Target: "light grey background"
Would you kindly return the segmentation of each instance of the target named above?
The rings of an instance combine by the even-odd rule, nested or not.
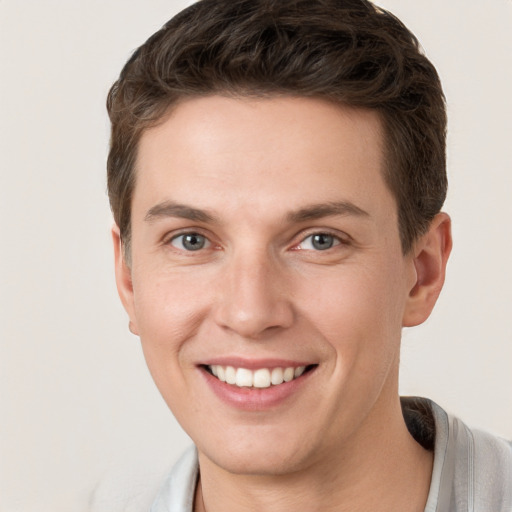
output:
[[[173,0],[0,0],[0,503],[0,512],[82,512],[88,510],[136,510],[159,480],[156,476],[176,458],[188,441],[167,410],[147,372],[137,338],[128,333],[127,320],[116,296],[109,231],[111,221],[105,190],[105,160],[107,152],[108,124],[104,107],[105,95],[130,53],[188,1]],[[401,391],[430,397],[468,422],[512,439],[512,157],[512,3],[508,0],[387,0],[380,3],[394,12],[415,32],[442,76],[449,106],[449,197],[445,209],[452,214],[455,246],[449,266],[448,279],[436,311],[424,326],[404,332]],[[132,508],[121,508],[121,492],[133,495]],[[93,488],[96,492],[95,505],[90,502]],[[108,506],[101,496],[111,493]]]

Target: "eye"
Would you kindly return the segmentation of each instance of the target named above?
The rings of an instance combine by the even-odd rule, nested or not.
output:
[[[205,237],[197,233],[186,233],[177,236],[171,239],[170,244],[175,247],[181,250],[190,251],[197,251],[210,246],[211,242]]]
[[[300,249],[322,251],[327,250],[335,246],[340,244],[341,242],[337,237],[328,233],[316,233],[309,236],[302,240],[298,247]]]

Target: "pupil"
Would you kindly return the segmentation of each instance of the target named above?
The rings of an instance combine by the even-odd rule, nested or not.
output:
[[[313,236],[312,243],[315,248],[319,250],[325,250],[331,248],[333,245],[334,240],[332,236],[327,234],[318,234]]]
[[[184,236],[183,241],[183,246],[187,249],[192,251],[202,249],[205,243],[204,237],[200,235],[194,234],[189,234]]]

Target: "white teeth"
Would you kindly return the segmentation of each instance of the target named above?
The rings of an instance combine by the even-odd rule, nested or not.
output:
[[[259,388],[265,388],[270,387],[271,383],[270,371],[267,369],[259,369],[254,372],[253,381],[253,386]]]
[[[234,367],[228,366],[225,371],[225,378],[227,383],[230,384],[236,384],[236,371]]]
[[[230,366],[225,367],[220,365],[210,365],[209,368],[212,374],[217,377],[220,381],[240,387],[268,388],[272,385],[276,386],[285,382],[289,382],[296,378],[300,377],[305,371],[305,366],[283,368],[279,367],[270,369],[262,368],[254,371],[244,368],[237,368]]]
[[[304,373],[305,369],[305,366],[301,366],[296,368],[295,367],[294,373],[294,377],[296,378],[300,376]]]
[[[284,370],[283,377],[284,381],[286,382],[290,382],[294,377],[294,368],[292,367],[288,367]]]
[[[284,381],[283,376],[283,372],[282,368],[275,368],[272,370],[271,379],[271,383],[274,385],[278,385],[283,383]]]
[[[253,376],[251,371],[247,369],[243,368],[238,368],[236,371],[236,385],[239,387],[251,387],[253,384]]]

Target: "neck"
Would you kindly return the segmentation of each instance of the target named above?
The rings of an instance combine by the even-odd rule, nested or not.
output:
[[[382,414],[376,414],[380,419],[377,429],[369,416],[355,435],[346,440],[341,447],[325,457],[320,457],[318,462],[287,475],[241,475],[230,473],[217,466],[203,454],[199,454],[201,476],[196,495],[195,512],[223,512],[227,511],[248,512],[260,511],[277,512],[321,510],[327,512],[354,512],[371,510],[415,512],[424,511],[429,489],[433,462],[433,454],[423,449],[410,435],[404,422],[398,397],[392,403],[382,404],[386,411],[387,421],[382,421]]]

